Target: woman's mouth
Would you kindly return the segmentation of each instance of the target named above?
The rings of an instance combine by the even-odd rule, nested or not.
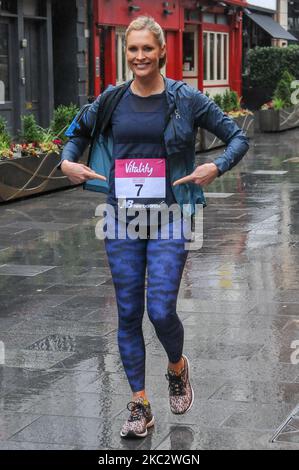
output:
[[[151,63],[144,63],[140,64],[134,64],[135,67],[139,70],[143,70],[147,68],[150,64]]]

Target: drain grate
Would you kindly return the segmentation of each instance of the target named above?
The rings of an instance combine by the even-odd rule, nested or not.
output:
[[[295,408],[286,419],[280,426],[276,431],[274,435],[269,442],[282,442],[299,443],[299,404]]]

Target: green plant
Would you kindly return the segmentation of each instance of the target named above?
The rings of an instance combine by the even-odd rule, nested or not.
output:
[[[0,134],[1,142],[6,142],[8,145],[8,147],[11,143],[11,137],[7,130],[7,122],[1,115],[0,118]]]
[[[210,98],[210,94],[207,90],[205,93],[205,97],[206,95],[209,99]]]
[[[286,47],[257,47],[248,51],[248,59],[250,82],[250,86],[261,86],[270,88],[270,93],[273,93],[277,85],[278,81],[282,76],[283,72],[287,70],[297,78],[299,78],[299,46],[295,45],[293,45]]]
[[[223,111],[227,113],[228,113],[234,109],[233,104],[231,98],[231,92],[228,90],[227,89],[223,95],[223,99],[222,103]]]
[[[79,110],[77,106],[71,103],[69,106],[60,105],[54,112],[53,119],[50,126],[50,130],[54,138],[60,138],[63,142],[67,140],[66,136],[64,134],[65,131],[75,117]]]
[[[277,97],[273,99],[272,102],[274,110],[279,110],[285,107],[286,106],[284,100],[282,100],[282,99]]]
[[[275,100],[279,100],[283,102],[285,107],[291,106],[291,92],[292,94],[291,84],[295,79],[295,77],[286,70],[283,73],[281,78],[277,84],[274,94],[273,99]]]
[[[223,99],[221,94],[215,94],[213,97],[214,102],[218,105],[221,110],[223,107]]]
[[[28,143],[38,142],[42,139],[43,133],[43,131],[41,127],[36,123],[36,119],[34,115],[33,114],[29,114],[29,115],[22,116],[21,121],[22,119],[22,131],[20,134],[20,138],[23,142]]]
[[[231,90],[230,92],[230,96],[232,108],[232,110],[240,110],[241,108],[241,107],[240,103],[241,99],[235,91]]]
[[[10,148],[10,144],[7,140],[6,136],[0,133],[0,158],[11,158],[13,153],[12,152]]]

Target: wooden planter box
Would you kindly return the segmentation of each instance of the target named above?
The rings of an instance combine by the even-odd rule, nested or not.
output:
[[[224,146],[225,144],[213,134],[204,129],[199,129],[196,141],[196,151],[201,152],[213,149]],[[242,116],[235,118],[233,118],[237,125],[246,133],[247,137],[252,138],[254,135],[254,115],[245,115],[247,116]]]
[[[299,105],[279,110],[270,109],[264,110],[259,110],[259,118],[260,130],[263,132],[277,132],[298,127],[299,125]]]
[[[26,156],[10,160],[0,160],[0,202],[6,202],[29,196],[46,192],[60,188],[66,188],[74,186],[67,177],[64,176],[60,170],[57,170],[57,166],[60,161],[60,156],[56,154],[48,154],[37,157],[31,156]]]

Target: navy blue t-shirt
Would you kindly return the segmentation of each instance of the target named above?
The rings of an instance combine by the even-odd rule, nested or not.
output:
[[[136,211],[147,209],[150,207],[162,208],[162,206],[174,204],[175,200],[170,183],[168,162],[166,158],[166,153],[163,139],[167,109],[167,101],[165,92],[147,97],[141,97],[132,93],[130,87],[125,93],[114,111],[111,119],[113,138],[113,162],[111,167],[109,191],[107,203],[113,205],[117,216],[117,200],[115,194],[115,159],[130,159],[134,158],[139,159],[148,158],[165,159],[166,169],[166,196],[161,198],[131,200],[127,197],[127,207],[136,208]]]

